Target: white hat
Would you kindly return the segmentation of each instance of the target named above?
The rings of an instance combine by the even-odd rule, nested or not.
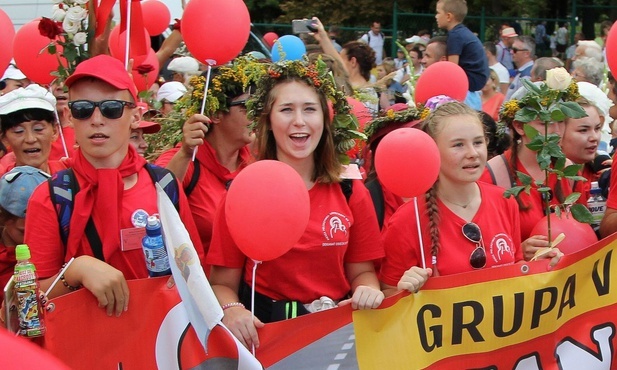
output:
[[[420,43],[426,45],[426,40],[421,37],[417,35],[415,35],[411,37],[404,40],[408,43]]]
[[[55,111],[56,99],[53,94],[46,89],[37,84],[31,84],[26,87],[13,90],[1,96],[0,97],[0,115],[4,115],[21,110],[26,109],[38,108],[50,111]]]
[[[187,91],[186,87],[181,82],[175,81],[171,81],[163,84],[159,89],[157,93],[156,100],[161,101],[165,100],[169,102],[174,102],[184,95]]]
[[[597,108],[601,112],[604,117],[604,121],[603,130],[610,132],[610,128],[609,123],[613,120],[609,114],[609,110],[614,104],[612,100],[608,98],[606,94],[597,86],[593,84],[586,82],[576,82],[579,90],[579,94],[587,100]]]
[[[199,62],[195,58],[189,57],[179,57],[171,60],[167,67],[168,70],[181,73],[190,73],[195,74],[199,73]]]
[[[514,37],[518,36],[518,35],[512,27],[506,27],[508,28],[504,28],[501,32],[501,36],[504,37],[511,38],[509,37]]]
[[[18,80],[27,79],[27,78],[23,73],[22,71],[15,67],[14,62],[15,61],[11,61],[11,62],[0,79],[0,81],[3,81],[7,79]]]

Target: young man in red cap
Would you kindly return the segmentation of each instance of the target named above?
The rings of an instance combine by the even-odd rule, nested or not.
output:
[[[67,293],[82,286],[89,290],[97,299],[100,307],[104,307],[109,315],[119,315],[128,309],[129,295],[126,279],[144,278],[148,276],[139,236],[144,218],[157,212],[157,198],[153,177],[145,161],[129,143],[131,128],[138,128],[140,116],[136,107],[137,95],[136,87],[120,61],[109,56],[100,55],[81,63],[65,83],[69,90],[68,116],[74,127],[76,139],[80,146],[74,157],[66,162],[73,172],[72,211],[68,225],[59,221],[57,191],[50,195],[50,186],[39,186],[30,200],[26,222],[25,242],[30,246],[33,261],[38,271],[42,290],[46,291],[66,261],[75,258],[51,293],[51,297]],[[183,192],[179,191],[179,213],[202,260],[203,250]],[[51,182],[56,178],[65,179],[72,175],[63,170]],[[69,229],[68,236],[60,227]]]

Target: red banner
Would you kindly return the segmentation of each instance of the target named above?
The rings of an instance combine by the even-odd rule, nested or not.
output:
[[[418,294],[397,296],[387,299],[379,310],[354,311],[348,306],[267,325],[259,331],[261,346],[257,351],[257,357],[264,367],[276,369],[326,368],[333,364],[349,367],[401,369],[425,368],[548,369],[611,369],[617,363],[615,329],[617,325],[617,295],[611,290],[617,283],[613,259],[616,235],[574,255],[566,256],[553,271],[548,272],[546,263],[542,261],[431,279]],[[224,327],[217,326],[209,336],[207,354],[203,349],[190,325],[176,289],[166,288],[166,278],[129,281],[131,296],[128,310],[119,317],[108,317],[90,293],[84,289],[53,300],[54,310],[47,315],[46,348],[73,369],[117,369],[120,363],[123,369],[189,369],[202,364],[219,368],[237,364],[237,347]]]

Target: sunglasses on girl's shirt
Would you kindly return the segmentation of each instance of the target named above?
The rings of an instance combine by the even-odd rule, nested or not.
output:
[[[84,120],[91,117],[96,107],[98,107],[103,117],[110,119],[118,119],[123,115],[124,107],[134,108],[136,105],[131,102],[119,100],[105,100],[97,102],[86,100],[76,100],[68,103],[72,116],[77,119]]]
[[[486,266],[486,252],[484,248],[481,231],[478,225],[472,222],[470,222],[463,225],[462,230],[463,235],[470,241],[476,244],[475,248],[472,252],[469,259],[470,265],[475,269],[480,269]]]

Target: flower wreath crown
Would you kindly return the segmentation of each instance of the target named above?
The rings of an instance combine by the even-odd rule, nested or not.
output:
[[[217,75],[212,78],[208,88],[208,93],[203,113],[209,117],[218,111],[229,111],[229,97],[241,95],[251,85],[255,84],[265,74],[266,66],[250,56],[237,57],[230,65],[218,67]],[[177,101],[172,112],[165,117],[155,120],[162,123],[162,129],[156,134],[148,135],[150,147],[149,151],[154,157],[182,140],[182,125],[193,115],[201,112],[206,78],[202,76],[192,76],[189,83],[189,91]]]
[[[409,108],[399,111],[395,111],[392,109],[388,109],[384,115],[369,122],[366,126],[364,130],[365,135],[370,139],[372,136],[382,128],[386,126],[406,123],[412,121],[423,119],[429,112],[428,108],[422,107],[417,108],[413,107],[407,107]]]
[[[212,78],[209,85],[204,112],[205,115],[210,116],[219,111],[229,112],[229,98],[241,95],[243,92],[247,91],[248,87],[257,83],[266,72],[266,65],[249,56],[243,56],[235,59],[231,65],[219,67],[216,75]],[[204,76],[193,76],[190,80],[189,85],[191,93],[186,95],[180,99],[180,108],[184,109],[184,115],[187,118],[196,113],[200,112],[202,103],[206,79]]]
[[[571,110],[578,110],[576,100],[580,98],[578,86],[574,80],[570,81],[565,87],[561,89],[552,87],[550,81],[535,84],[523,79],[525,91],[525,95],[518,99],[514,98],[503,104],[499,114],[499,121],[510,125],[514,120],[526,123],[538,119],[544,122],[557,122],[562,121],[567,117],[571,117],[576,114]]]
[[[357,119],[354,115],[350,114],[351,108],[344,93],[338,89],[332,73],[322,59],[318,58],[313,64],[306,59],[293,61],[283,61],[269,64],[265,75],[257,84],[257,91],[247,100],[248,117],[252,122],[254,128],[265,107],[267,94],[276,84],[280,79],[299,78],[325,95],[332,106],[334,113],[332,120],[334,140],[339,161],[344,164],[349,163],[349,158],[345,153],[355,146],[355,140],[366,140],[366,135],[359,131],[359,127]]]

